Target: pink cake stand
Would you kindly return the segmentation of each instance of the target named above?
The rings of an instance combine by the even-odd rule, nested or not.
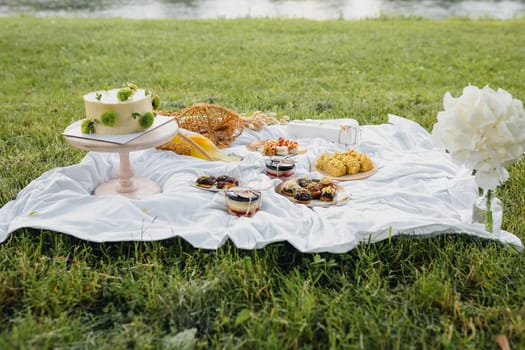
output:
[[[140,136],[125,144],[121,144],[66,135],[63,135],[68,143],[77,148],[88,151],[99,152],[118,152],[120,159],[119,167],[116,173],[116,178],[102,184],[97,187],[93,194],[98,196],[103,195],[122,195],[134,199],[142,199],[154,194],[160,193],[161,189],[159,185],[150,179],[135,176],[130,160],[129,153],[133,151],[141,150],[157,146],[167,142],[176,135],[178,128],[176,121],[170,121]],[[81,121],[77,121],[66,128],[66,131],[71,128],[79,128]]]

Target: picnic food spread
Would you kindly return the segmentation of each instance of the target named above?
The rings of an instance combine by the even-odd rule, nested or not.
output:
[[[159,97],[154,95],[150,90],[140,89],[134,84],[128,83],[124,88],[106,89],[98,91],[90,92],[83,96],[86,117],[81,124],[81,132],[88,134],[93,133],[111,135],[115,135],[141,132],[151,127],[155,118],[154,110],[160,103]]]
[[[82,163],[50,170],[28,185],[15,199],[0,210],[0,240],[4,240],[14,231],[27,227],[57,231],[92,242],[119,241],[148,241],[180,237],[196,248],[216,249],[229,241],[240,249],[259,249],[275,242],[287,242],[302,252],[347,252],[362,242],[376,242],[392,236],[403,235],[434,236],[436,232],[449,233],[459,232],[483,238],[493,239],[522,248],[523,244],[516,236],[502,230],[498,236],[487,232],[481,226],[470,222],[470,213],[478,192],[474,177],[465,169],[455,164],[447,153],[432,144],[428,130],[409,119],[389,115],[388,124],[362,126],[364,138],[353,148],[368,155],[375,165],[372,182],[361,176],[369,171],[334,179],[313,168],[322,152],[330,155],[337,151],[346,152],[348,144],[315,137],[294,136],[282,125],[273,125],[258,131],[248,128],[223,152],[243,157],[239,162],[208,161],[155,149],[153,144],[137,152],[128,146],[135,175],[156,181],[162,191],[143,200],[132,200],[120,195],[96,195],[93,190],[109,179],[123,163],[114,155],[95,150],[88,153]],[[196,187],[193,180],[202,175],[222,175],[235,176],[241,185],[260,192],[264,199],[253,216],[237,218],[228,212],[227,206],[226,191]],[[289,181],[266,176],[265,161],[270,158],[246,147],[255,141],[283,137],[296,141],[308,152],[288,156],[295,161],[296,173]],[[153,127],[137,140],[148,139],[150,134],[171,134],[158,144],[168,141],[183,128],[176,129],[174,120],[157,126],[160,121],[168,118],[158,115]],[[300,181],[312,198],[308,204],[299,203],[292,197]],[[322,180],[325,176],[334,183],[335,189],[316,189],[305,177]],[[120,214],[110,220],[96,220],[117,208]],[[347,123],[342,119],[331,122],[336,125]],[[80,120],[73,124],[79,129]]]
[[[339,176],[369,171],[374,168],[374,164],[367,154],[353,150],[322,154],[314,161],[317,169],[323,176],[320,180],[306,176],[295,178],[296,164],[292,157],[306,153],[306,149],[295,140],[283,137],[256,141],[246,144],[248,149],[258,152],[264,156],[264,174],[271,178],[284,181],[276,188],[277,192],[285,196],[295,203],[311,206],[328,206],[347,201],[350,196],[343,194],[338,198],[339,191],[346,191],[334,183],[332,178],[323,175],[323,171],[330,176]],[[220,148],[226,147],[242,133],[244,119],[240,118],[236,113],[220,106],[205,104],[196,104],[177,113],[166,113],[178,123],[177,134],[169,141],[155,147],[159,150],[169,150],[181,155],[199,158],[203,160],[232,162],[241,161],[241,157],[223,152]],[[86,117],[81,126],[82,133],[97,133],[115,135],[144,131],[153,124],[155,116],[154,112],[158,109],[159,99],[150,92],[129,83],[123,88],[91,92],[84,96]],[[205,174],[193,179],[193,186],[213,192],[224,192],[226,209],[231,214],[238,216],[253,216],[261,207],[261,191],[250,187],[240,187],[238,178],[225,174],[217,176]]]
[[[316,179],[307,177],[295,178],[296,163],[291,157],[305,153],[306,149],[299,145],[297,141],[283,137],[271,139],[255,141],[247,145],[248,149],[260,152],[264,157],[264,173],[269,177],[286,181],[279,186],[278,192],[287,197],[293,202],[310,206],[326,206],[335,205],[347,201],[349,196],[342,193],[338,200],[338,189],[343,192],[343,188],[336,185],[331,178],[327,177]],[[239,187],[239,179],[226,175],[217,176],[207,175],[201,175],[192,182],[195,187],[212,191],[224,191],[226,208],[229,213],[238,216],[252,216],[261,208],[260,203],[261,191],[248,187]],[[188,124],[194,131],[189,132],[183,128],[179,128],[179,133],[171,141],[155,147],[160,150],[170,150],[182,155],[188,155],[207,160],[231,161],[240,159],[224,153],[211,140],[217,138],[211,128],[204,129],[203,134],[196,132],[197,128],[192,124]],[[353,150],[349,150],[345,152],[324,153],[316,161],[320,171],[327,171],[330,175],[351,174],[368,171],[375,166],[367,154]],[[201,124],[208,118],[213,122],[217,116],[200,115],[198,119]],[[196,120],[196,114],[191,114],[192,122]],[[178,120],[190,120],[180,118],[181,114],[173,114],[179,116]]]

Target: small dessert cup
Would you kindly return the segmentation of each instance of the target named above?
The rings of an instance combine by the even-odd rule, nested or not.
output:
[[[225,191],[225,198],[227,211],[231,214],[240,217],[244,216],[249,217],[253,216],[261,207],[261,192],[248,187],[235,187]]]
[[[295,163],[292,159],[286,158],[281,158],[273,157],[265,160],[265,165],[266,175],[272,178],[277,178],[285,180],[290,178],[295,175]]]

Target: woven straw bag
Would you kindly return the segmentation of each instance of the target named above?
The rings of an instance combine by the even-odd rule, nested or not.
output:
[[[180,128],[199,133],[205,136],[209,139],[219,148],[227,148],[243,131],[243,122],[238,114],[222,106],[204,103],[198,103],[178,112],[174,112],[170,114],[175,118]]]

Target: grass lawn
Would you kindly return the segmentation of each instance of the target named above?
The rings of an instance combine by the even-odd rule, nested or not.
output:
[[[241,251],[229,243],[215,251],[198,250],[178,238],[159,242],[95,244],[54,232],[29,229],[16,231],[0,248],[0,349],[46,349],[50,348],[93,349],[225,348],[230,349],[495,349],[498,335],[506,335],[513,349],[525,349],[525,256],[494,242],[480,240],[458,234],[418,240],[402,237],[357,248],[345,254],[301,254],[284,242],[255,251]],[[68,124],[84,117],[83,93],[131,81],[154,90],[162,99],[162,110],[177,110],[197,102],[212,102],[240,112],[269,111],[295,119],[355,117],[362,124],[386,123],[388,113],[404,116],[431,130],[447,90],[457,97],[467,84],[504,88],[517,98],[525,101],[525,20],[451,20],[387,19],[360,21],[256,20],[145,20],[0,17],[0,207],[16,197],[17,193],[45,171],[78,163],[86,153],[69,146],[60,134]],[[525,240],[525,160],[509,168],[512,177],[497,190],[505,209],[503,228]]]

